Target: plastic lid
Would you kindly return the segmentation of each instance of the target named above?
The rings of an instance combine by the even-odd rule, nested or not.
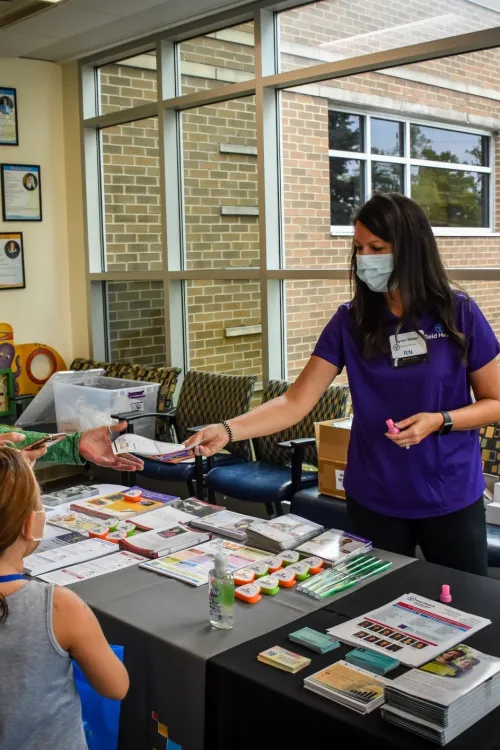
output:
[[[228,572],[228,558],[222,543],[221,543],[218,548],[214,558],[214,563],[215,571],[217,575],[222,575]]]

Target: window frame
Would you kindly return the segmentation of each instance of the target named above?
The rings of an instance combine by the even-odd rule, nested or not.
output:
[[[462,236],[499,236],[494,230],[495,204],[495,133],[484,129],[472,128],[455,123],[404,117],[378,110],[339,106],[332,100],[327,108],[331,111],[360,116],[364,128],[363,139],[366,151],[345,151],[328,148],[329,158],[340,158],[360,161],[364,166],[365,173],[364,178],[365,192],[364,201],[372,194],[372,174],[371,163],[376,162],[403,165],[404,194],[411,198],[411,167],[430,167],[448,170],[453,169],[469,172],[475,172],[488,175],[488,227],[432,227],[435,236],[447,236],[451,237]],[[488,167],[411,158],[410,153],[410,127],[413,124],[488,137]],[[377,155],[371,153],[371,130],[370,123],[372,118],[404,124],[404,156]],[[330,232],[331,236],[352,234],[352,225],[338,225],[330,224]]]

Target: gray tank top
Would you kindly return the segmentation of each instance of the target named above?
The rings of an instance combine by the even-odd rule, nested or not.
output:
[[[52,625],[53,585],[32,581],[6,597],[9,609],[8,619],[0,627],[0,750],[88,750],[82,723],[80,701],[74,684],[72,663],[68,653],[61,648],[55,638]]]

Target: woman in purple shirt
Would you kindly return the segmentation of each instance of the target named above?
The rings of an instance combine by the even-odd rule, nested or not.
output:
[[[223,425],[211,425],[192,439],[201,455],[210,455],[220,450],[229,442],[274,433],[303,419],[344,366],[347,370],[354,414],[345,479],[350,530],[373,541],[374,546],[413,556],[418,544],[429,561],[480,574],[487,575],[486,523],[482,497],[484,482],[477,428],[500,420],[500,375],[495,359],[500,351],[496,336],[475,302],[450,286],[430,224],[418,204],[399,194],[375,194],[360,210],[356,218],[351,267],[354,296],[352,302],[341,305],[324,330],[305,369],[285,395]],[[392,435],[385,425],[392,418],[400,433]]]

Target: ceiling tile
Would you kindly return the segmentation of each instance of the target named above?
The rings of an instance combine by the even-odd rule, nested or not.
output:
[[[12,29],[16,28],[21,33],[46,35],[58,39],[67,39],[75,35],[90,31],[117,19],[113,16],[106,13],[79,10],[76,6],[71,3],[66,5],[56,6],[17,24]]]
[[[80,10],[103,12],[120,17],[137,13],[138,8],[142,11],[157,5],[175,2],[175,0],[71,0],[71,4]]]

